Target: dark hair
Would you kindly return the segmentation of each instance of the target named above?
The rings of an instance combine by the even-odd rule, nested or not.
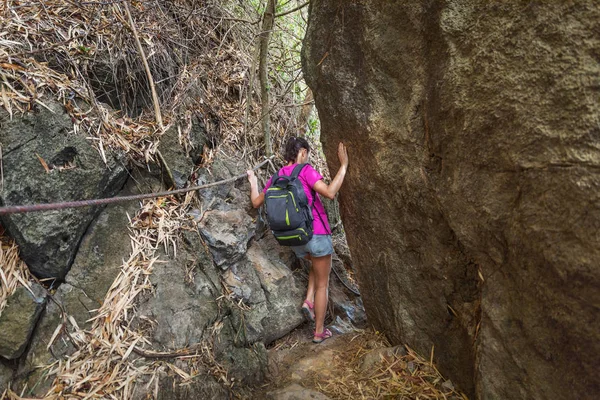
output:
[[[295,162],[299,152],[303,148],[310,152],[310,146],[306,139],[299,137],[290,137],[287,142],[285,148],[285,152],[284,156],[286,161],[291,162]]]

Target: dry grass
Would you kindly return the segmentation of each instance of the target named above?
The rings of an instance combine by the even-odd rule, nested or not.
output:
[[[162,133],[155,124],[147,77],[121,2],[80,2],[59,0],[29,1],[5,0],[0,3],[0,15],[3,21],[0,27],[0,103],[11,116],[46,107],[47,97],[58,98],[73,119],[75,133],[84,134],[92,140],[103,157],[105,148],[122,149],[136,159],[152,160]],[[250,70],[254,63],[252,49],[258,33],[256,26],[226,19],[228,12],[219,1],[193,2],[177,1],[132,2],[131,10],[158,92],[165,126],[177,125],[181,141],[185,142],[191,127],[191,121],[194,116],[203,123],[213,144],[231,146],[258,159],[262,146],[257,99],[250,96],[249,80]],[[288,127],[295,122],[296,109],[283,106],[292,102],[288,88],[273,88],[277,96],[272,112],[275,144],[278,150]],[[250,113],[246,115],[248,101]]]
[[[104,151],[107,147],[122,149],[133,156],[150,158],[154,146],[150,138],[157,131],[149,119],[135,121],[112,110],[98,101],[90,79],[86,79],[86,66],[94,63],[94,57],[105,52],[112,53],[111,40],[117,40],[118,26],[123,27],[118,21],[121,17],[116,10],[102,9],[90,12],[70,2],[49,0],[34,2],[5,1],[0,4],[0,12],[4,21],[0,33],[0,69],[2,106],[8,111],[10,117],[39,108],[49,108],[45,103],[47,97],[54,97],[62,103],[73,120],[73,133],[92,137],[101,155],[105,158]]]
[[[451,384],[447,383],[443,386],[445,380],[432,362],[433,354],[429,360],[422,357],[408,347],[406,355],[397,354],[384,359],[369,370],[361,371],[360,365],[364,356],[371,351],[391,346],[383,336],[370,331],[366,331],[356,335],[349,341],[345,341],[343,350],[339,351],[333,360],[335,373],[331,379],[323,380],[317,375],[313,375],[313,386],[320,391],[334,399],[378,399],[382,398],[435,400],[444,399],[466,399],[465,395],[455,390]]]
[[[19,257],[18,247],[12,239],[2,236],[0,239],[0,316],[5,307],[8,299],[17,289],[20,286],[30,288],[31,275],[25,263]]]

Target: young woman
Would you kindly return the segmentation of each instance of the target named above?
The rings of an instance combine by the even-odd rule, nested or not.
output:
[[[338,156],[341,166],[332,182],[328,185],[323,181],[323,177],[310,165],[303,168],[299,176],[310,205],[313,200],[313,195],[317,196],[312,209],[313,217],[313,238],[305,245],[292,247],[297,256],[305,258],[312,261],[309,276],[308,287],[306,297],[301,309],[306,317],[315,322],[315,328],[313,342],[319,343],[332,336],[331,330],[324,328],[324,322],[328,298],[328,289],[333,249],[331,237],[331,232],[324,207],[319,197],[315,192],[330,199],[334,199],[343,182],[348,165],[348,159],[347,150],[343,143],[339,143],[338,150]],[[306,139],[293,137],[288,140],[285,150],[285,159],[287,163],[279,172],[280,175],[291,175],[295,165],[308,162],[310,147]],[[256,175],[250,169],[247,173],[251,188],[250,196],[253,206],[258,209],[264,202],[265,194],[271,183],[270,178],[266,186],[259,194]]]

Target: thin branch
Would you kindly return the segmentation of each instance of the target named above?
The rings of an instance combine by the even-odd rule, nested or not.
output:
[[[138,33],[131,14],[129,8],[127,1],[124,1],[123,3],[127,16],[129,20],[130,28],[133,32],[136,44],[144,65],[145,70],[148,78],[153,100],[156,119],[158,125],[162,133],[164,130],[164,128],[157,94],[152,74],[149,66],[143,49],[140,41]]]
[[[260,45],[259,66],[259,74],[261,90],[261,119],[265,144],[266,153],[269,157],[273,154],[270,129],[269,87],[268,76],[268,55],[270,35],[273,28],[274,19],[276,4],[276,0],[269,0],[264,15],[262,29],[259,40]]]
[[[280,13],[275,15],[275,18],[281,17],[292,13],[301,9],[308,5],[309,5],[310,1],[306,1],[306,2],[299,6],[293,9]]]
[[[252,59],[251,66],[249,82],[247,92],[246,106],[244,122],[244,132],[245,148],[249,147],[248,146],[248,139],[247,141],[248,133],[248,125],[252,103],[252,96],[254,89],[254,84],[256,69],[256,64],[258,61],[260,53],[260,41],[257,41],[255,48],[254,54]]]
[[[229,21],[242,22],[254,25],[260,23],[260,19],[253,21],[245,19],[237,18],[221,17],[213,16],[209,14],[204,14],[200,13],[202,14],[194,14],[196,15],[200,15],[200,16],[212,19],[223,20]]]

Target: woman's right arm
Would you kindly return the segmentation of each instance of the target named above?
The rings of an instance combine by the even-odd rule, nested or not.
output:
[[[345,145],[340,142],[338,148],[338,157],[340,161],[341,166],[333,180],[329,185],[325,184],[322,179],[318,181],[314,184],[313,188],[316,192],[327,198],[333,200],[335,196],[338,192],[344,180],[348,165],[348,160],[347,149]]]
[[[251,189],[250,195],[252,204],[254,208],[260,207],[264,202],[264,193],[262,192],[259,193],[257,181],[257,177],[252,170],[248,170],[247,173]]]

